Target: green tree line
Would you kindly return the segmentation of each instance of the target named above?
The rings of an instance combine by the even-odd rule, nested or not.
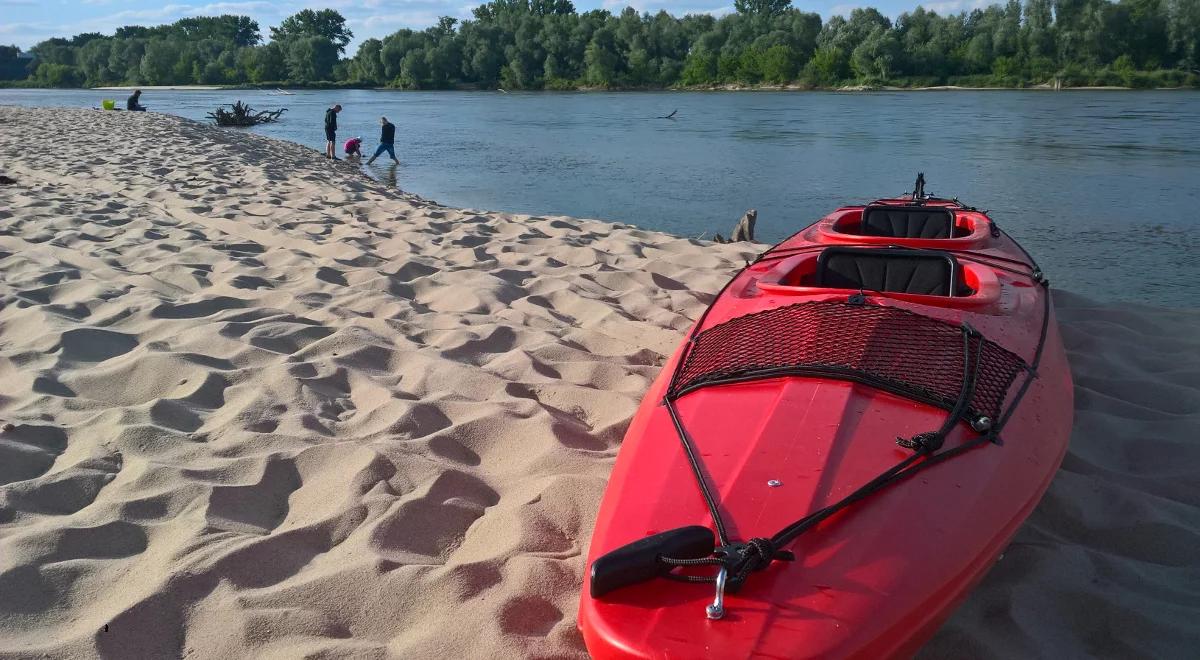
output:
[[[947,16],[919,7],[893,21],[871,7],[828,18],[793,8],[788,0],[735,0],[735,12],[718,18],[706,14],[675,17],[663,11],[651,15],[628,8],[617,14],[602,9],[578,13],[570,0],[496,0],[474,8],[471,21],[445,17],[426,30],[402,29],[382,39],[366,39],[351,58],[344,51],[353,37],[342,16],[333,10],[305,10],[270,28],[270,40],[263,42],[257,22],[243,16],[196,17],[157,27],[123,26],[112,35],[88,34],[46,40],[32,49],[35,59],[25,72],[32,84],[48,86],[94,86],[108,84],[341,84],[422,89],[470,87],[524,89],[627,88],[728,85],[794,85],[825,88],[853,84],[1022,86],[1057,81],[1064,85],[1200,86],[1200,0],[1017,0]],[[0,49],[0,72],[13,70],[16,49]]]

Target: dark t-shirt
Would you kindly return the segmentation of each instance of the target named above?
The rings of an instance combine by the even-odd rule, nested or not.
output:
[[[382,124],[381,136],[380,141],[384,144],[394,144],[395,129],[395,125],[389,122]]]
[[[141,108],[139,101],[140,95],[130,95],[127,100],[127,110],[135,110]]]
[[[326,110],[325,119],[325,129],[328,131],[335,131],[337,128],[337,112],[331,108]]]

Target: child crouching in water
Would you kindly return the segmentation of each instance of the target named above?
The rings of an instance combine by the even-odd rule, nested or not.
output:
[[[355,157],[361,158],[362,154],[361,147],[362,140],[361,137],[353,137],[345,142],[344,147],[345,155],[348,157],[354,156]]]

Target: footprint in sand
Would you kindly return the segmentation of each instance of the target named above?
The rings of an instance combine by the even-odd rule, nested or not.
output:
[[[343,286],[347,286],[348,282],[342,272],[329,267],[320,267],[315,274],[316,278],[328,283]]]
[[[0,433],[0,485],[31,479],[46,473],[67,446],[67,433],[62,429],[51,426],[20,424]]]
[[[212,298],[190,303],[175,304],[171,303],[163,303],[154,308],[151,312],[152,318],[171,319],[189,319],[207,317],[226,310],[244,308],[248,306],[247,302],[241,299],[224,296],[218,296]]]
[[[140,344],[135,336],[113,331],[94,328],[81,328],[66,331],[61,336],[59,346],[61,350],[60,357],[63,361],[74,362],[101,362],[129,352]]]
[[[123,461],[120,453],[89,459],[73,466],[34,478],[0,486],[0,523],[12,518],[20,512],[33,514],[66,516],[77,512],[92,504],[105,486],[112,482],[122,467]]]
[[[499,501],[499,494],[480,479],[464,472],[452,470],[439,474],[426,492],[404,502],[381,520],[372,533],[370,545],[382,557],[403,563],[442,563],[461,543],[466,532],[488,507],[493,506]]]
[[[205,512],[206,521],[211,528],[241,533],[261,535],[268,534],[286,519],[289,509],[289,495],[301,486],[301,477],[292,459],[270,461],[265,466],[257,484],[213,487]]]
[[[563,617],[563,612],[551,602],[540,596],[522,595],[511,599],[505,603],[500,615],[500,626],[505,633],[532,637],[545,637]]]
[[[240,289],[248,289],[252,290],[261,289],[274,289],[274,284],[262,277],[246,275],[238,275],[229,280],[229,284],[234,287]]]

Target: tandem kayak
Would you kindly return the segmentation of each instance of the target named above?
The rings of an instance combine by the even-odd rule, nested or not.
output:
[[[875,658],[911,656],[928,640],[991,566],[1044,493],[1064,457],[1074,416],[1072,382],[1045,278],[1033,259],[984,212],[921,192],[837,210],[765,252],[733,278],[695,325],[651,387],[628,430],[600,507],[590,548],[578,619],[588,650],[595,658]]]

